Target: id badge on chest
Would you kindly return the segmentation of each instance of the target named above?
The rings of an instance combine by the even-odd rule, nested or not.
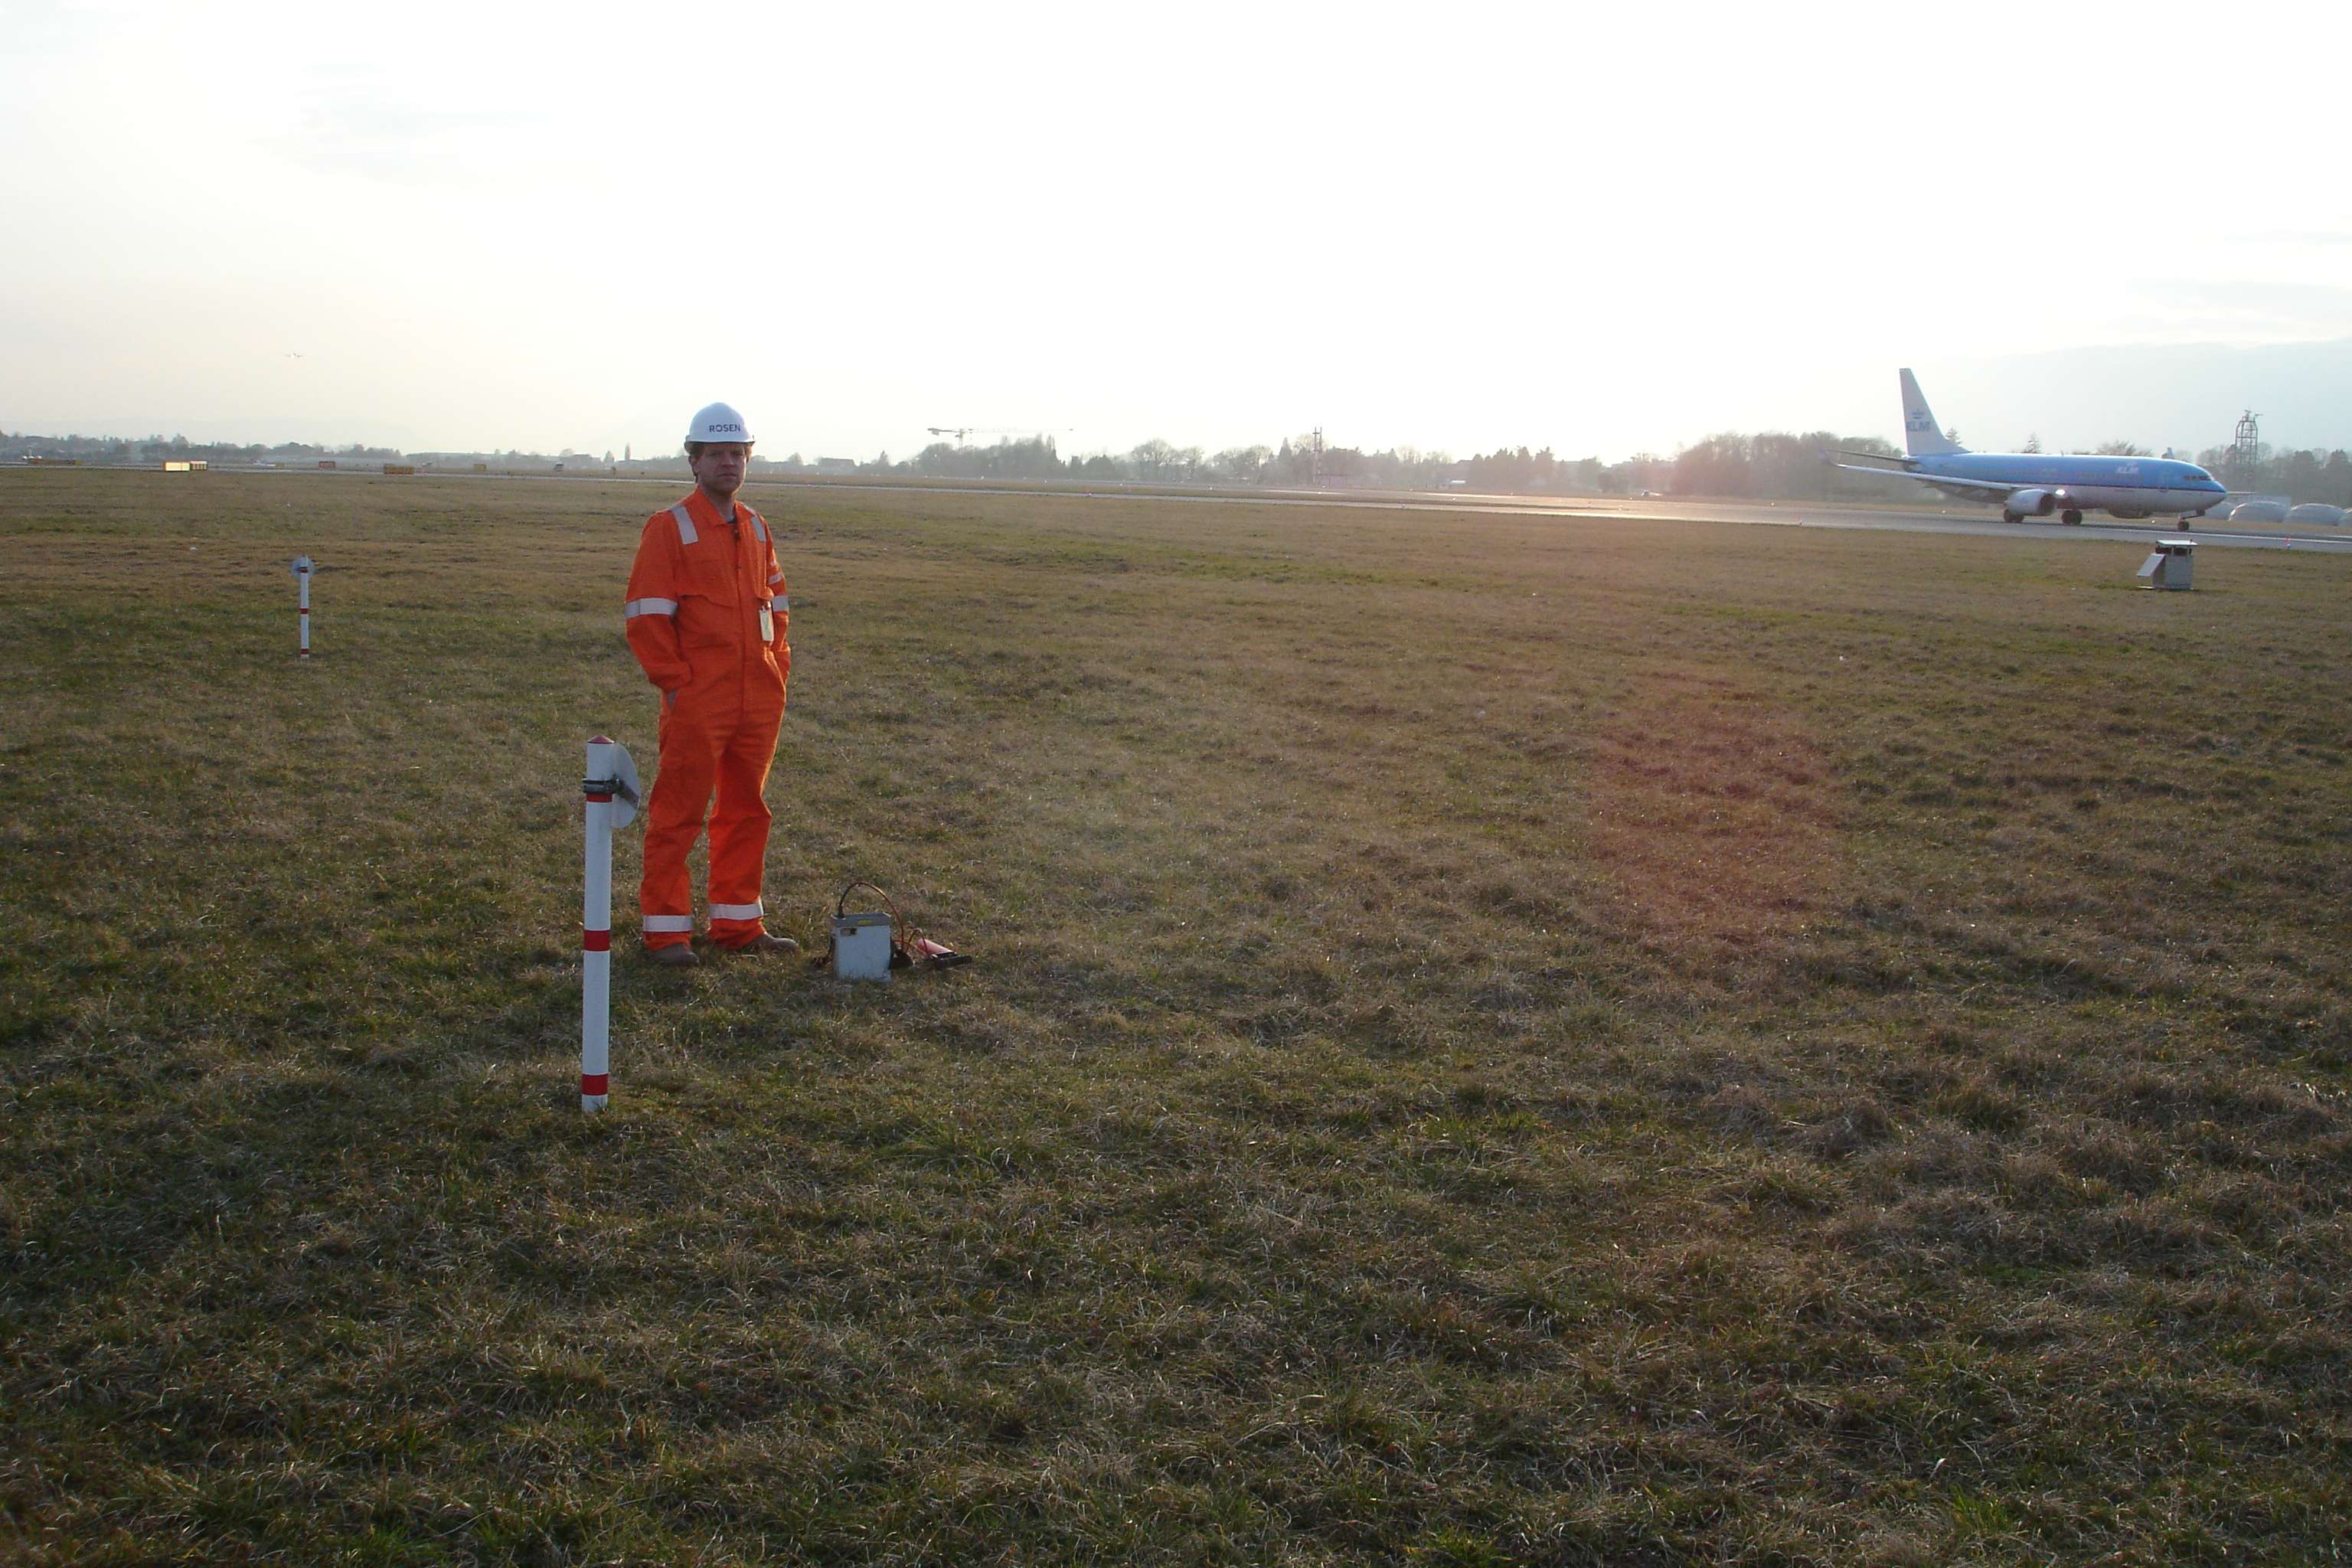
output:
[[[772,642],[774,632],[773,614],[770,605],[763,603],[761,606],[759,614],[760,636],[762,642]]]

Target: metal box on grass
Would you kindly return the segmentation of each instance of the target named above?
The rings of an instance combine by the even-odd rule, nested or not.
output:
[[[893,950],[891,916],[881,912],[837,913],[833,925],[834,972],[838,979],[888,981]]]
[[[2190,591],[2193,580],[2193,552],[2196,542],[2189,539],[2158,539],[2154,552],[2147,558],[2137,574],[2144,586],[2172,591]]]

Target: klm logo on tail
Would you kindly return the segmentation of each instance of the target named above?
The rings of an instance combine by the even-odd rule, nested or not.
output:
[[[1939,427],[1911,371],[1906,368],[1899,372],[1907,454],[1914,458],[1934,456],[1957,455],[1966,451]]]

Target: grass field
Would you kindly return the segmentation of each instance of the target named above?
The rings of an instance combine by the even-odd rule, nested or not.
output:
[[[847,990],[802,966],[735,960],[674,975],[615,952],[613,1107],[576,1109],[581,742],[608,729],[652,768],[654,705],[621,640],[616,605],[649,489],[623,484],[31,472],[0,474],[0,1559],[37,1563],[2315,1563],[2352,1554],[2352,560],[2209,550],[2191,595],[2135,592],[2136,545],[992,496],[774,492],[796,646],[767,899],[805,942],[845,880],[869,876],[978,964]],[[289,557],[316,556],[316,659],[296,663]]]

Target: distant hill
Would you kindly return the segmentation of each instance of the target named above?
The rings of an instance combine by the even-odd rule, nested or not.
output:
[[[1918,365],[1923,385],[1940,421],[1958,427],[1963,443],[1983,449],[2013,449],[2030,435],[2040,434],[2046,447],[2083,447],[2105,439],[2130,439],[2160,451],[2168,444],[2185,455],[2230,442],[2239,415],[2250,408],[2259,416],[2263,441],[2278,448],[2352,448],[2352,338],[2323,342],[2239,348],[2207,343],[2097,347]],[[1892,408],[1894,376],[1889,371],[1886,400]]]

